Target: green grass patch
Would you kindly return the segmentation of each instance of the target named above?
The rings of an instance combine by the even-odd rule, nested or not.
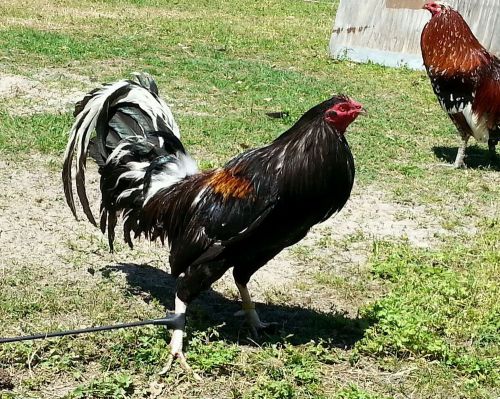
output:
[[[70,399],[89,399],[94,398],[98,399],[119,398],[128,398],[134,389],[132,376],[127,373],[109,373],[109,374],[87,384],[83,384],[74,390],[70,395],[64,397]]]
[[[264,350],[248,359],[254,365],[247,371],[255,380],[254,387],[242,397],[250,399],[269,399],[276,398],[283,399],[306,398],[323,398],[320,369],[321,360],[328,360],[332,357],[323,346],[311,342],[311,344],[296,347],[291,345],[275,345],[264,347]]]
[[[335,399],[388,399],[388,397],[377,394],[370,393],[360,388],[353,384],[343,389],[336,394]]]
[[[500,362],[498,339],[500,307],[498,303],[499,289],[498,280],[500,261],[500,250],[498,238],[500,227],[499,221],[491,221],[488,229],[484,230],[469,243],[464,236],[440,250],[416,250],[404,244],[378,243],[372,265],[379,277],[392,280],[391,294],[364,310],[363,315],[374,323],[367,331],[363,340],[356,346],[361,353],[381,356],[395,356],[402,359],[421,357],[431,361],[437,361],[463,375],[498,387]]]
[[[56,115],[48,114],[37,114],[26,116],[12,116],[4,110],[0,109],[0,151],[19,154],[28,153],[32,151],[37,151],[43,153],[61,153],[65,147],[68,139],[68,131],[72,121],[72,116],[69,114]]]

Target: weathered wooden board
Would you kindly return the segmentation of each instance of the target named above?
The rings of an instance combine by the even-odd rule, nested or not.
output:
[[[430,12],[421,9],[426,0],[341,0],[337,14],[330,43],[330,53],[335,58],[346,58],[358,62],[365,62],[370,61],[389,66],[405,66],[415,69],[424,69],[420,49],[420,35],[425,24],[430,18]],[[449,0],[446,2],[455,8],[460,12],[482,44],[495,54],[500,55],[500,0]]]

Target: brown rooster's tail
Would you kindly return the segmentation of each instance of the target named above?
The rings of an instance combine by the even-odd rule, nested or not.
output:
[[[494,130],[497,125],[500,125],[500,60],[496,58],[495,59],[490,68],[491,73],[489,73],[482,77],[477,90],[473,106],[473,110],[477,115],[480,120],[484,115],[487,119],[487,125],[490,130]]]

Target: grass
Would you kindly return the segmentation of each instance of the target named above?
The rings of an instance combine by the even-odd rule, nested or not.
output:
[[[71,122],[71,116],[68,114],[57,115],[45,114],[38,114],[27,116],[18,116],[14,117],[8,114],[7,110],[0,110],[0,117],[3,131],[0,135],[0,148],[7,153],[12,153],[21,154],[36,150],[42,153],[52,153],[56,147],[59,151],[64,148],[67,141],[67,135],[66,131]]]
[[[498,317],[500,310],[497,302],[498,294],[498,269],[500,264],[498,240],[499,226],[495,221],[491,228],[477,235],[473,243],[466,243],[465,239],[447,245],[438,251],[416,251],[405,244],[379,243],[372,259],[374,272],[382,278],[392,281],[393,286],[389,295],[363,310],[363,316],[373,323],[357,346],[358,352],[375,356],[392,356],[402,359],[420,357],[430,361],[435,361],[442,367],[452,370],[456,377],[455,382],[473,388],[467,394],[472,397],[478,397],[477,388],[483,386],[497,386],[500,375],[500,355],[498,343]]]
[[[453,158],[458,139],[450,122],[439,109],[426,76],[420,72],[330,60],[325,51],[338,1],[198,1],[136,0],[90,1],[61,0],[52,4],[36,0],[29,3],[17,1],[0,3],[0,73],[18,75],[30,82],[42,82],[49,94],[30,89],[2,97],[0,104],[0,155],[19,174],[0,173],[5,190],[0,195],[0,208],[10,215],[6,227],[0,225],[0,239],[19,229],[16,251],[6,244],[0,266],[0,335],[14,335],[156,317],[172,306],[173,281],[162,269],[165,255],[161,249],[143,244],[133,252],[118,244],[116,255],[107,254],[105,239],[70,219],[70,214],[52,216],[61,228],[34,227],[11,209],[14,202],[28,201],[22,212],[36,226],[40,207],[49,212],[61,206],[61,194],[44,197],[43,188],[14,197],[12,188],[56,183],[67,134],[73,120],[69,108],[45,106],[52,97],[92,88],[99,82],[120,79],[139,69],[154,74],[162,94],[170,103],[183,132],[183,142],[204,168],[216,167],[248,147],[267,143],[290,126],[305,110],[334,93],[347,93],[367,106],[370,116],[358,120],[349,130],[348,138],[357,162],[357,194],[379,192],[399,211],[390,223],[415,218],[421,229],[441,227],[435,238],[416,247],[409,240],[377,237],[356,227],[339,240],[335,222],[285,255],[291,267],[304,269],[292,288],[263,292],[260,310],[281,322],[276,330],[255,343],[246,339],[246,329],[231,315],[239,308],[232,292],[208,292],[190,307],[187,349],[190,364],[205,378],[201,385],[177,368],[165,376],[158,376],[167,356],[168,333],[155,327],[0,346],[0,367],[13,377],[14,389],[4,389],[0,377],[0,397],[132,398],[149,397],[189,398],[216,397],[251,399],[324,398],[347,399],[432,398],[437,397],[491,399],[499,397],[499,311],[498,304],[499,166],[488,162],[482,145],[469,148],[469,170],[457,171],[438,165]],[[288,111],[289,118],[273,121],[264,114],[269,111]],[[59,241],[43,241],[55,231]],[[28,256],[14,255],[24,247]]]

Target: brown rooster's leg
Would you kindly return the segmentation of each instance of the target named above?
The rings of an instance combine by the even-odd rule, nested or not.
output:
[[[247,321],[249,325],[253,336],[257,338],[258,336],[258,331],[269,327],[278,324],[276,323],[270,323],[262,322],[259,317],[255,309],[255,305],[251,298],[250,294],[246,285],[242,285],[235,281],[237,287],[240,293],[242,300],[242,309],[245,315]]]
[[[497,160],[497,156],[495,148],[497,143],[495,140],[491,139],[488,142],[489,154],[490,158],[492,161],[496,161]]]
[[[464,161],[465,157],[465,153],[468,141],[470,137],[471,136],[462,136],[462,143],[458,150],[454,165],[455,168],[466,168],[466,165]]]

